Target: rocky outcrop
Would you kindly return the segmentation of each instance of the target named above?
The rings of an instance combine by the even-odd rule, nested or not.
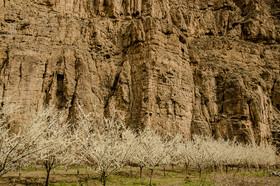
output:
[[[115,110],[126,119],[127,124],[139,130],[149,125],[160,133],[181,133],[189,138],[192,133],[205,134],[248,142],[272,141],[272,135],[278,136],[280,109],[280,83],[279,74],[280,52],[280,29],[279,18],[280,2],[276,0],[195,0],[186,1],[178,0],[30,0],[0,0],[0,83],[0,94],[2,98],[12,96],[14,100],[25,108],[23,113],[19,116],[21,120],[28,120],[31,114],[40,107],[53,104],[60,109],[67,109],[70,118],[77,113],[77,104],[81,105],[88,111],[96,110],[101,117],[113,115]]]

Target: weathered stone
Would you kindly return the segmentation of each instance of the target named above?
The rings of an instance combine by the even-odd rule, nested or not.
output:
[[[101,117],[113,115],[116,109],[120,115],[125,116],[126,123],[137,130],[149,125],[160,133],[180,133],[189,138],[191,133],[211,135],[247,142],[271,141],[273,136],[279,135],[280,85],[279,74],[280,52],[280,29],[279,18],[280,2],[276,0],[193,0],[189,1],[169,0],[38,0],[0,0],[0,97],[14,96],[13,100],[25,108],[19,119],[28,120],[30,113],[35,112],[39,107],[54,104],[60,109],[67,109],[71,118],[78,112],[77,105],[81,105],[88,111],[96,110]]]

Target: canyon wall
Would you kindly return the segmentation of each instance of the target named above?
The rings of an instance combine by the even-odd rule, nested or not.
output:
[[[193,134],[204,134],[247,142],[272,141],[279,136],[280,120],[280,13],[280,0],[275,0],[0,0],[0,98],[12,97],[13,102],[19,103],[24,109],[18,117],[23,121],[29,120],[30,114],[47,105],[54,105],[59,109],[67,109],[70,118],[78,113],[78,103],[88,111],[96,110],[101,118],[113,115],[116,109],[118,115],[125,116],[126,124],[138,130],[148,126],[162,133],[180,133],[187,137]]]

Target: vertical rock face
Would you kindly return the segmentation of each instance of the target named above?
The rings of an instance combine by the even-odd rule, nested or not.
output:
[[[77,104],[81,104],[88,111],[96,110],[101,117],[112,115],[115,110],[126,119],[127,124],[137,129],[149,126],[161,133],[180,133],[189,138],[192,133],[212,135],[247,142],[271,141],[273,137],[279,135],[280,101],[280,83],[279,74],[280,52],[280,29],[279,18],[280,2],[276,0],[166,0],[16,0],[0,0],[0,94],[1,98],[13,96],[13,100],[25,108],[19,117],[23,120],[28,120],[31,113],[44,106],[53,105],[60,109],[67,109],[70,117],[77,113]]]

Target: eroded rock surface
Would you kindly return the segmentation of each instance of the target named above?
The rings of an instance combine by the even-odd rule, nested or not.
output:
[[[280,0],[275,0],[106,0],[0,0],[0,94],[1,98],[13,96],[13,100],[24,107],[24,112],[19,116],[23,120],[28,120],[31,113],[43,106],[55,104],[58,109],[67,109],[70,116],[76,115],[78,103],[88,111],[97,110],[101,117],[112,115],[115,110],[119,110],[121,115],[125,116],[127,124],[137,129],[150,126],[162,133],[169,131],[173,133],[181,133],[188,137],[193,133],[211,135],[248,142],[272,141],[273,136],[279,135],[280,101],[280,79],[279,75],[280,53],[280,26],[279,21]]]

